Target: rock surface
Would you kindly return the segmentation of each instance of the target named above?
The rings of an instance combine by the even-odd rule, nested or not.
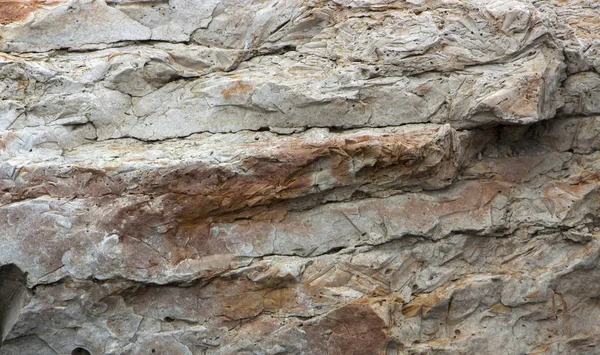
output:
[[[325,1],[57,0],[0,0],[0,318],[4,354],[600,354],[600,5],[594,0],[340,0]]]

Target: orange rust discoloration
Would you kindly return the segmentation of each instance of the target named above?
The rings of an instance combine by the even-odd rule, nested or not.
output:
[[[156,208],[167,211],[179,221],[189,221],[205,217],[222,215],[276,202],[304,196],[338,187],[352,185],[360,186],[366,183],[385,183],[400,179],[406,184],[418,182],[424,176],[435,175],[442,166],[453,163],[452,141],[444,148],[435,138],[438,131],[434,129],[418,133],[350,136],[331,139],[317,144],[297,138],[280,143],[274,147],[267,142],[240,146],[247,153],[234,168],[228,165],[210,165],[201,161],[174,167],[156,168],[134,177],[120,173],[118,169],[74,167],[66,171],[55,171],[44,168],[35,168],[9,192],[17,197],[33,198],[43,193],[58,197],[81,197],[120,196],[126,193],[160,198],[160,203]]]
[[[447,284],[429,293],[421,294],[417,295],[412,301],[403,306],[403,313],[406,312],[409,317],[414,316],[420,311],[420,316],[425,317],[433,309],[441,307],[444,308],[449,308],[449,301],[453,296],[454,293],[458,291],[471,288],[476,287],[479,282],[487,282],[491,279],[483,280],[472,279],[468,276],[463,279]]]
[[[248,153],[247,157],[241,160],[237,169],[220,166],[210,166],[201,162],[176,168],[162,168],[145,175],[137,176],[134,181],[127,181],[115,171],[107,172],[91,169],[73,169],[64,176],[55,176],[50,172],[36,171],[29,179],[28,194],[48,193],[54,196],[66,196],[95,197],[107,195],[118,196],[127,192],[156,199],[152,208],[136,202],[118,214],[110,225],[124,232],[138,234],[142,231],[149,232],[149,218],[156,225],[173,221],[185,224],[194,224],[203,219],[248,211],[254,208],[323,191],[340,186],[358,185],[404,179],[408,183],[436,173],[444,161],[451,164],[452,151],[442,151],[432,139],[437,130],[416,134],[395,134],[376,136],[365,135],[334,138],[317,145],[297,138],[283,143],[266,153],[263,145],[259,144],[244,146]],[[437,154],[441,164],[419,164],[425,159]],[[126,189],[128,184],[134,184],[136,188]],[[125,221],[129,226],[119,226]]]
[[[490,309],[491,312],[497,314],[508,314],[512,312],[512,308],[502,305],[504,304],[498,303],[496,304],[494,304]]]
[[[245,84],[241,81],[239,81],[227,88],[222,90],[221,93],[224,99],[229,99],[233,96],[236,96],[245,94],[249,92],[254,88],[251,84]]]
[[[594,16],[587,16],[585,17],[579,18],[578,17],[579,21],[575,23],[570,23],[571,27],[573,27],[577,32],[577,36],[579,37],[591,39],[596,39],[600,38],[600,24],[598,23],[598,19]]]
[[[0,0],[0,24],[4,25],[25,20],[30,14],[42,8],[56,6],[66,1],[54,0]]]
[[[12,200],[48,195],[59,198],[117,199],[106,206],[118,206],[117,211],[106,211],[107,220],[103,224],[109,232],[128,237],[124,241],[131,244],[160,234],[160,249],[169,251],[169,261],[175,264],[186,259],[196,259],[208,255],[229,253],[225,245],[211,234],[211,224],[242,218],[272,221],[281,220],[288,209],[286,201],[345,186],[361,186],[367,184],[399,183],[404,186],[420,183],[433,176],[456,170],[452,134],[441,133],[437,128],[418,132],[365,135],[344,135],[317,142],[294,137],[280,142],[260,142],[238,146],[245,153],[233,164],[214,165],[203,161],[186,162],[175,166],[151,168],[132,175],[112,165],[104,167],[75,166],[65,170],[42,167],[23,168],[16,184],[7,191]]]
[[[406,304],[402,307],[401,311],[404,317],[409,318],[419,315],[422,307],[422,305],[420,304],[408,303],[410,304]]]

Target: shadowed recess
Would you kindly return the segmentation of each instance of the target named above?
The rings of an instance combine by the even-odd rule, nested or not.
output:
[[[8,264],[0,267],[0,330],[2,338],[0,339],[3,341],[17,320],[26,295],[26,275],[20,268],[13,264]]]

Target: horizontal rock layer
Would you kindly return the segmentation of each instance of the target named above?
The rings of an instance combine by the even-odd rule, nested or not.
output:
[[[600,240],[600,6],[594,0],[478,0],[188,1],[105,0],[0,1],[0,261],[2,354],[599,354]]]

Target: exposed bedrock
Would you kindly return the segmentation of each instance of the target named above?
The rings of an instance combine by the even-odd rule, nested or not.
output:
[[[600,354],[600,5],[594,0],[383,0],[281,1],[100,0],[0,1],[0,323],[3,343],[0,354],[527,354]]]

